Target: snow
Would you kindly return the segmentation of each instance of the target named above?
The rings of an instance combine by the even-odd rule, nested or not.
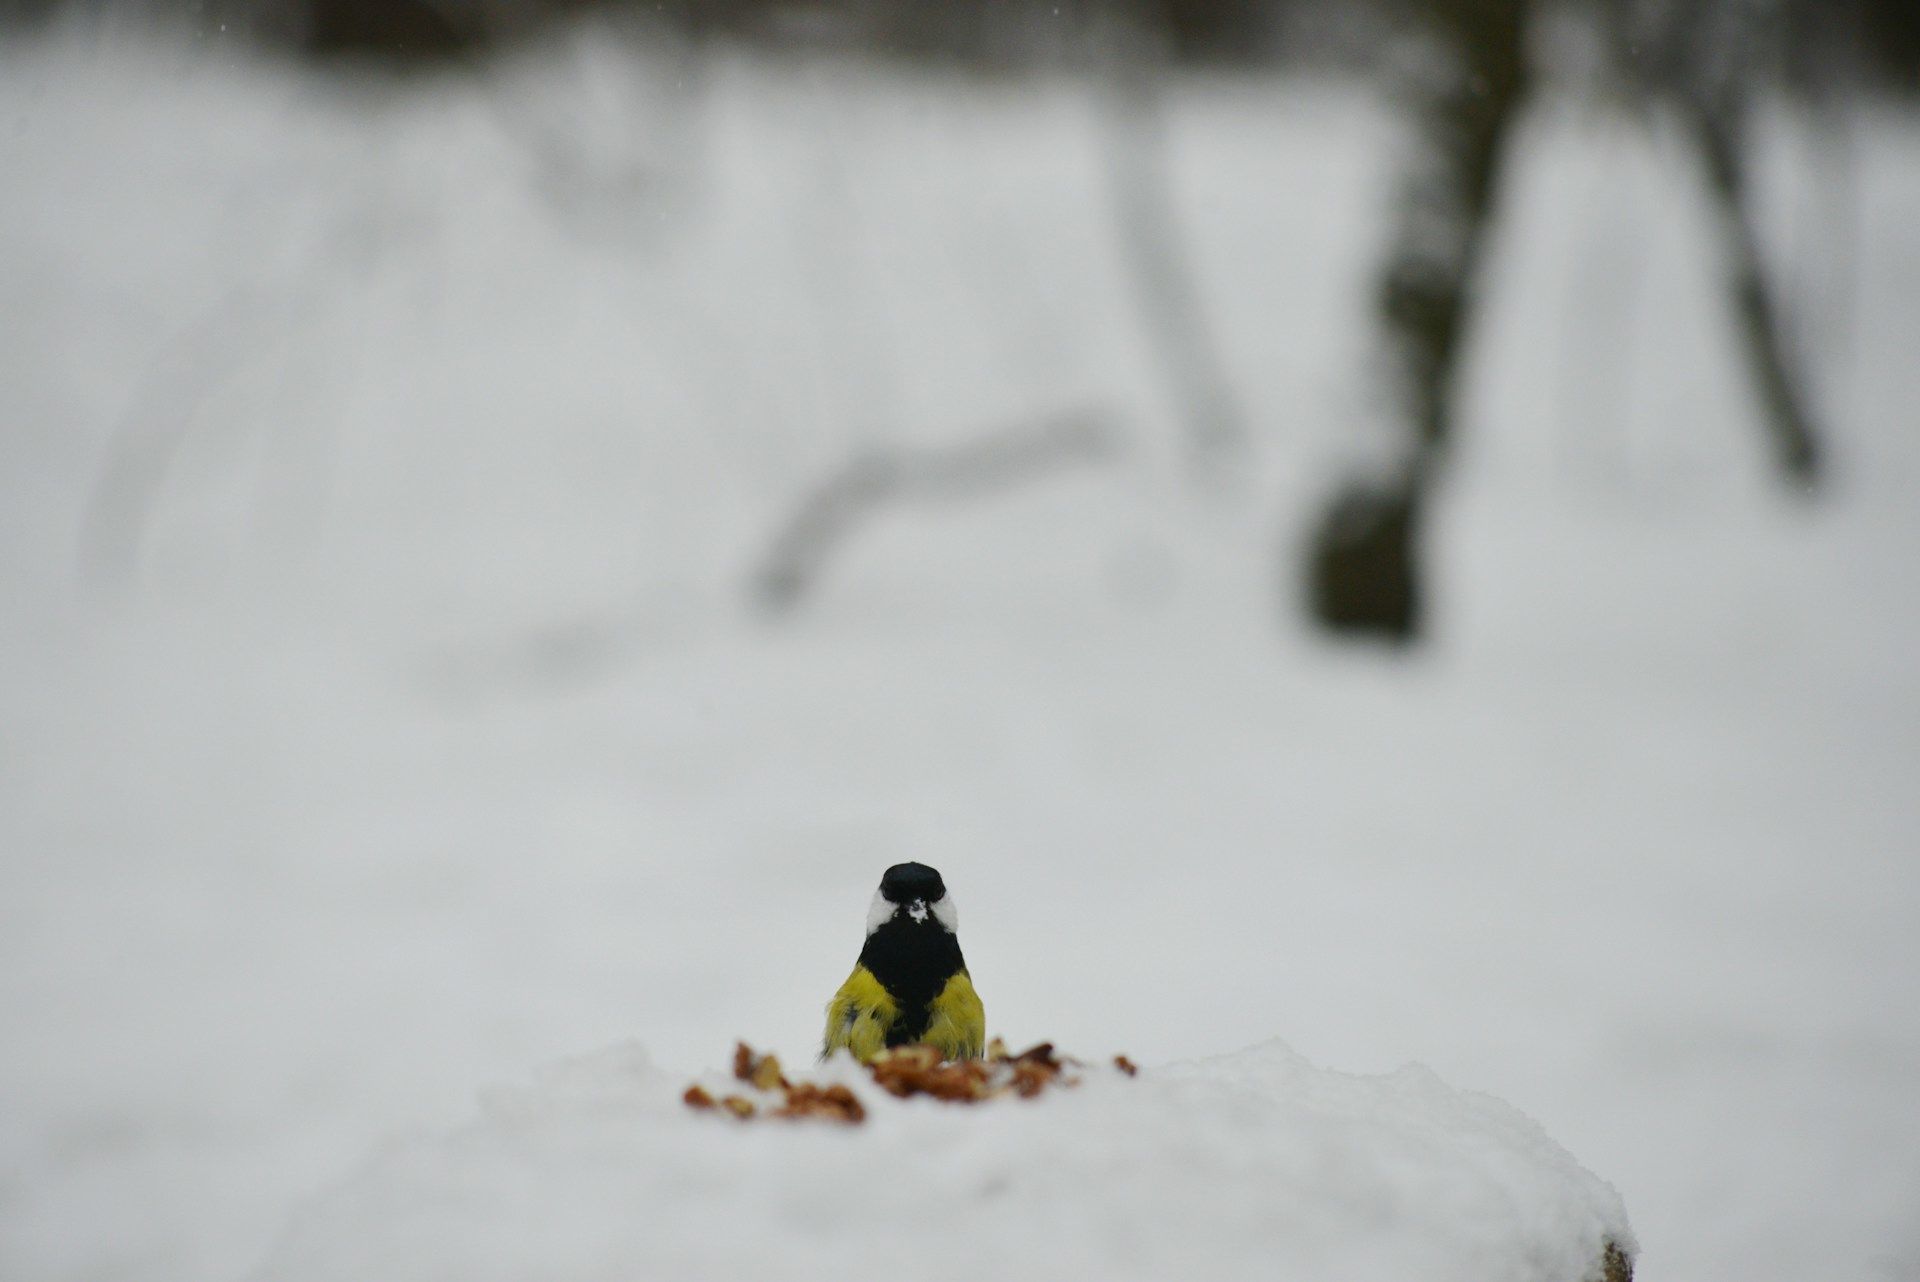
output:
[[[1371,416],[1359,326],[1394,130],[1375,102],[1346,84],[1192,79],[1177,87],[1169,153],[1202,281],[1255,441],[1226,484],[1196,488],[1117,261],[1094,94],[1082,86],[946,79],[840,62],[661,62],[601,106],[612,59],[593,41],[420,90],[310,79],[210,48],[81,33],[0,52],[0,1277],[189,1282],[331,1266],[306,1224],[337,1224],[343,1254],[389,1223],[435,1259],[434,1204],[354,1207],[412,1179],[467,1233],[476,1208],[551,1177],[555,1273],[658,1216],[579,1187],[600,1153],[611,1188],[740,1206],[692,1176],[787,1143],[818,1163],[909,1134],[966,1151],[938,1180],[1009,1166],[1013,1120],[1044,1116],[1055,1144],[1134,1101],[1138,1143],[1206,1178],[1242,1161],[1282,1188],[1300,1144],[1223,1139],[1224,1119],[1312,1133],[1330,1082],[1277,1049],[1220,1069],[1173,1068],[1276,1037],[1414,1109],[1454,1099],[1404,1063],[1511,1102],[1621,1192],[1642,1244],[1641,1282],[1882,1282],[1919,1273],[1920,681],[1920,436],[1920,129],[1877,108],[1849,122],[1857,285],[1806,338],[1836,417],[1836,483],[1812,501],[1777,492],[1702,259],[1706,223],[1673,143],[1549,104],[1526,130],[1465,394],[1470,424],[1437,516],[1437,644],[1411,661],[1326,646],[1294,619],[1291,547]],[[803,1062],[860,944],[861,906],[883,868],[924,860],[969,902],[965,952],[995,1035],[1139,1061],[1148,1073],[1038,1112],[954,1116],[910,1107],[854,1137],[713,1128],[660,1102],[742,1036]],[[848,545],[797,616],[774,627],[745,607],[752,570],[806,488],[867,444],[949,442],[1082,410],[1112,419],[1125,456],[974,503],[884,513]],[[1446,1185],[1462,1212],[1408,1250],[1519,1240],[1525,1208],[1585,1206],[1570,1175],[1520,1207],[1489,1210],[1531,1139]],[[516,1096],[531,1119],[471,1112],[483,1084],[637,1039],[662,1068],[595,1059]],[[1811,173],[1782,129],[1771,238],[1788,247]],[[1023,1174],[1144,1198],[1098,1151]],[[1396,1197],[1438,1166],[1376,1169]],[[1174,1104],[1209,1120],[1170,1138]],[[613,1117],[597,1139],[582,1090]]]
[[[255,1276],[263,1282],[322,1282],[372,1276],[390,1279],[821,1278],[899,1271],[936,1280],[982,1277],[1457,1279],[1461,1282],[1595,1277],[1606,1241],[1632,1246],[1618,1194],[1577,1165],[1528,1119],[1491,1097],[1455,1091],[1421,1068],[1371,1078],[1318,1070],[1278,1042],[1129,1079],[1113,1068],[1085,1067],[1077,1087],[969,1106],[892,1099],[841,1058],[821,1072],[861,1093],[868,1119],[857,1128],[693,1114],[679,1100],[686,1082],[652,1065],[639,1047],[620,1047],[550,1067],[528,1088],[491,1091],[478,1119],[454,1131],[393,1143],[301,1212]],[[714,1080],[715,1096],[741,1084]]]

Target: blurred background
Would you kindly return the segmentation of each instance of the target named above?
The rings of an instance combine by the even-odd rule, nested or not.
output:
[[[1282,1038],[1321,1065],[1374,1073],[1411,1060],[1518,1105],[1623,1193],[1642,1239],[1641,1280],[1920,1279],[1920,664],[1920,9],[1906,0],[1169,0],[1165,3],[362,0],[0,2],[0,1278],[146,1282],[244,1277],[299,1207],[394,1133],[466,1118],[479,1091],[556,1058],[634,1040],[673,1073],[722,1063],[737,1036],[804,1062],[884,866],[911,857],[944,871],[993,1033],[1156,1064]]]

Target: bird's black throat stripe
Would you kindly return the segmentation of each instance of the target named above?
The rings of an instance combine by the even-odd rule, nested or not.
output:
[[[918,923],[905,914],[897,914],[869,935],[858,959],[896,1001],[900,1014],[886,1033],[886,1045],[891,1047],[919,1041],[925,1034],[931,1018],[931,1005],[951,977],[965,967],[957,938],[930,916]]]

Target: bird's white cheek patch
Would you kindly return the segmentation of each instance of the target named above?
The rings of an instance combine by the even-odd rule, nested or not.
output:
[[[876,891],[870,906],[865,933],[871,935],[890,919],[897,906],[885,898],[880,892]]]
[[[944,895],[931,905],[917,900],[904,909],[914,922],[924,923],[930,915],[950,933],[957,933],[957,911],[950,895]],[[865,933],[871,935],[889,920],[902,908],[876,891],[870,906]]]
[[[931,905],[931,911],[936,920],[950,933],[957,934],[957,910],[950,895],[944,895]]]

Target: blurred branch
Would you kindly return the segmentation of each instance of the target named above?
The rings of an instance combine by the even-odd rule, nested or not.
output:
[[[1101,6],[1094,39],[1097,78],[1102,90],[1107,173],[1124,271],[1132,287],[1151,347],[1186,427],[1192,458],[1204,470],[1245,449],[1246,433],[1212,326],[1201,298],[1173,193],[1165,106],[1159,89],[1164,35],[1148,25],[1149,17],[1131,5]]]
[[[1811,302],[1794,327],[1795,349],[1802,354],[1817,354],[1829,369],[1844,369],[1851,363],[1856,336],[1855,300],[1860,283],[1861,164],[1856,133],[1858,87],[1839,69],[1817,79],[1810,100],[1810,126],[1815,140],[1810,155],[1812,173],[1798,221],[1795,258],[1801,273],[1795,295]],[[1825,66],[1832,68],[1838,59],[1830,57]]]
[[[1615,112],[1598,112],[1595,154],[1578,205],[1583,231],[1577,251],[1569,256],[1561,323],[1555,348],[1553,416],[1558,454],[1570,479],[1617,481],[1625,476],[1629,465],[1623,445],[1629,392],[1637,376],[1635,336],[1640,332],[1646,264],[1635,235],[1623,220],[1618,196],[1626,122]]]
[[[922,503],[960,502],[980,498],[1045,476],[1107,459],[1118,453],[1118,434],[1100,417],[1086,411],[949,446],[872,448],[857,456],[806,496],[772,541],[769,552],[753,579],[753,594],[761,608],[778,615],[795,609],[816,584],[827,563],[864,523],[886,508]]]
[[[81,574],[116,590],[131,581],[154,509],[182,446],[192,433],[205,399],[256,355],[262,337],[284,329],[300,309],[281,292],[246,288],[233,290],[197,322],[160,349],[135,390],[117,426],[80,520],[79,557]]]
[[[1792,83],[1795,67],[1803,84],[1837,73],[1844,60],[1832,46],[1839,34],[1828,30],[1823,42],[1811,40],[1803,25],[1856,26],[1862,20],[1856,7],[1833,0],[1710,0],[1677,6],[1646,0],[1609,0],[1603,6],[1615,61],[1644,98],[1673,108],[1693,160],[1700,168],[1723,259],[1724,284],[1771,453],[1784,476],[1801,489],[1813,486],[1821,475],[1823,451],[1802,375],[1789,361],[1779,307],[1755,221],[1747,149],[1749,126],[1764,90]]]
[[[1683,103],[1683,117],[1703,166],[1725,253],[1728,286],[1748,366],[1760,399],[1761,417],[1777,463],[1788,477],[1802,486],[1812,486],[1820,477],[1822,452],[1805,405],[1805,396],[1796,373],[1788,367],[1777,309],[1766,275],[1761,246],[1748,209],[1747,176],[1734,119],[1694,98]]]
[[[119,592],[132,584],[156,512],[174,474],[178,456],[203,423],[206,402],[270,349],[297,350],[310,329],[330,310],[336,295],[380,269],[402,228],[401,219],[369,199],[365,208],[349,208],[319,237],[300,265],[280,278],[234,286],[191,322],[157,346],[117,422],[80,520],[77,537],[80,574],[105,589]],[[271,438],[279,425],[262,417],[249,425],[252,432]]]

